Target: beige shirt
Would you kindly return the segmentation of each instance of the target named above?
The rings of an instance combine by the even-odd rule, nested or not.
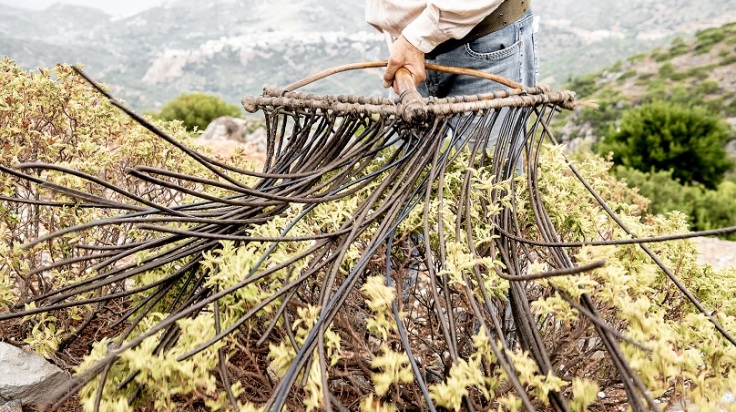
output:
[[[395,39],[402,35],[413,45],[423,52],[428,53],[441,43],[452,38],[458,39],[464,37],[468,33],[481,21],[501,4],[504,0],[366,0],[366,21],[381,31],[387,33]]]

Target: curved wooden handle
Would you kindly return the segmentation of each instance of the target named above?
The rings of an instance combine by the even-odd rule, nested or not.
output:
[[[335,74],[353,70],[387,67],[387,61],[376,61],[374,62],[368,62],[348,64],[328,69],[286,86],[283,90],[287,92],[293,91],[319,80]],[[513,89],[524,89],[525,87],[518,83],[494,74],[472,69],[445,66],[427,63],[424,67],[428,70],[451,74],[467,75],[493,81]]]
[[[403,119],[407,122],[424,121],[427,116],[426,106],[420,93],[417,91],[413,76],[409,70],[402,67],[397,70],[394,80],[399,92],[400,103],[403,107],[402,114]]]
[[[416,92],[418,93],[415,85],[413,76],[409,70],[403,67],[397,70],[395,74],[395,82],[400,95],[409,94]]]

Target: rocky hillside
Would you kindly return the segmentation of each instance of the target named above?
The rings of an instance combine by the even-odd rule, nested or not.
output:
[[[127,18],[113,18],[93,9],[68,6],[55,6],[43,11],[31,11],[5,6],[0,9],[0,55],[7,55],[26,68],[47,67],[59,62],[84,64],[92,76],[110,85],[113,91],[139,110],[156,109],[182,92],[199,91],[219,94],[233,104],[245,94],[258,94],[264,84],[285,85],[318,71],[344,63],[383,59],[387,53],[383,38],[364,23],[362,2],[302,0],[291,1],[220,0],[216,1],[170,0],[162,5]],[[542,17],[538,39],[543,81],[557,86],[569,79],[600,69],[637,52],[668,44],[677,34],[688,38],[698,30],[736,20],[736,10],[731,1],[705,0],[695,3],[682,0],[623,0],[619,1],[587,0],[584,7],[570,0],[542,1],[534,4],[535,12]],[[336,93],[381,94],[378,71],[338,75],[317,85],[312,91]]]
[[[0,10],[0,55],[8,56],[27,68],[47,67],[59,62],[82,63],[93,77],[110,85],[114,93],[141,110],[157,108],[183,92],[200,91],[219,94],[234,104],[245,94],[259,94],[264,84],[285,85],[320,70],[340,64],[379,59],[384,55],[385,42],[382,36],[363,24],[359,26],[353,22],[362,21],[363,10],[345,3],[304,0],[293,2],[224,1],[204,2],[189,0],[173,0],[131,17],[116,19],[85,7],[55,6],[44,11],[29,11],[5,7]],[[378,71],[349,76],[337,76],[314,90],[346,93],[371,93],[366,84],[375,85]]]
[[[570,119],[562,116],[560,123],[564,124],[563,141],[584,138],[589,141],[594,141],[603,136],[625,109],[654,100],[668,100],[690,105],[705,106],[729,121],[736,129],[736,23],[730,23],[719,27],[699,31],[692,40],[677,39],[667,46],[631,57],[601,71],[577,78],[567,86],[578,93],[578,97],[600,104],[599,110],[581,109]],[[736,147],[736,140],[730,143]]]
[[[696,2],[685,0],[587,0],[583,3],[572,0],[537,1],[532,4],[542,17],[539,47],[543,60],[543,76],[546,84],[561,85],[569,79],[608,67],[637,53],[668,45],[677,35],[688,39],[698,31],[736,21],[736,3],[732,0],[704,0]]]

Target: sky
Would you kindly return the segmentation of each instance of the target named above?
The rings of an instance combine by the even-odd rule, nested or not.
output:
[[[43,9],[55,3],[82,5],[92,7],[103,10],[107,13],[115,16],[120,15],[132,15],[160,4],[164,1],[162,0],[70,0],[0,0],[0,5],[7,5],[19,8],[23,8],[39,10]]]

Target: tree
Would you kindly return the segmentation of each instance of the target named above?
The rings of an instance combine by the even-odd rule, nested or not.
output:
[[[653,171],[671,171],[674,178],[683,184],[700,183],[710,189],[715,188],[722,180],[726,172],[734,166],[725,149],[725,145],[730,135],[730,126],[717,116],[700,107],[689,107],[662,101],[658,101],[624,112],[619,129],[610,131],[597,150],[604,155],[612,151],[614,163],[619,164],[645,172]]]
[[[201,131],[205,129],[211,121],[219,117],[226,116],[242,118],[242,109],[235,105],[229,104],[219,97],[214,95],[209,95],[201,93],[182,94],[181,95],[165,105],[161,111],[156,117],[160,119],[168,121],[177,120],[181,121],[188,131],[192,131],[197,130]]]

